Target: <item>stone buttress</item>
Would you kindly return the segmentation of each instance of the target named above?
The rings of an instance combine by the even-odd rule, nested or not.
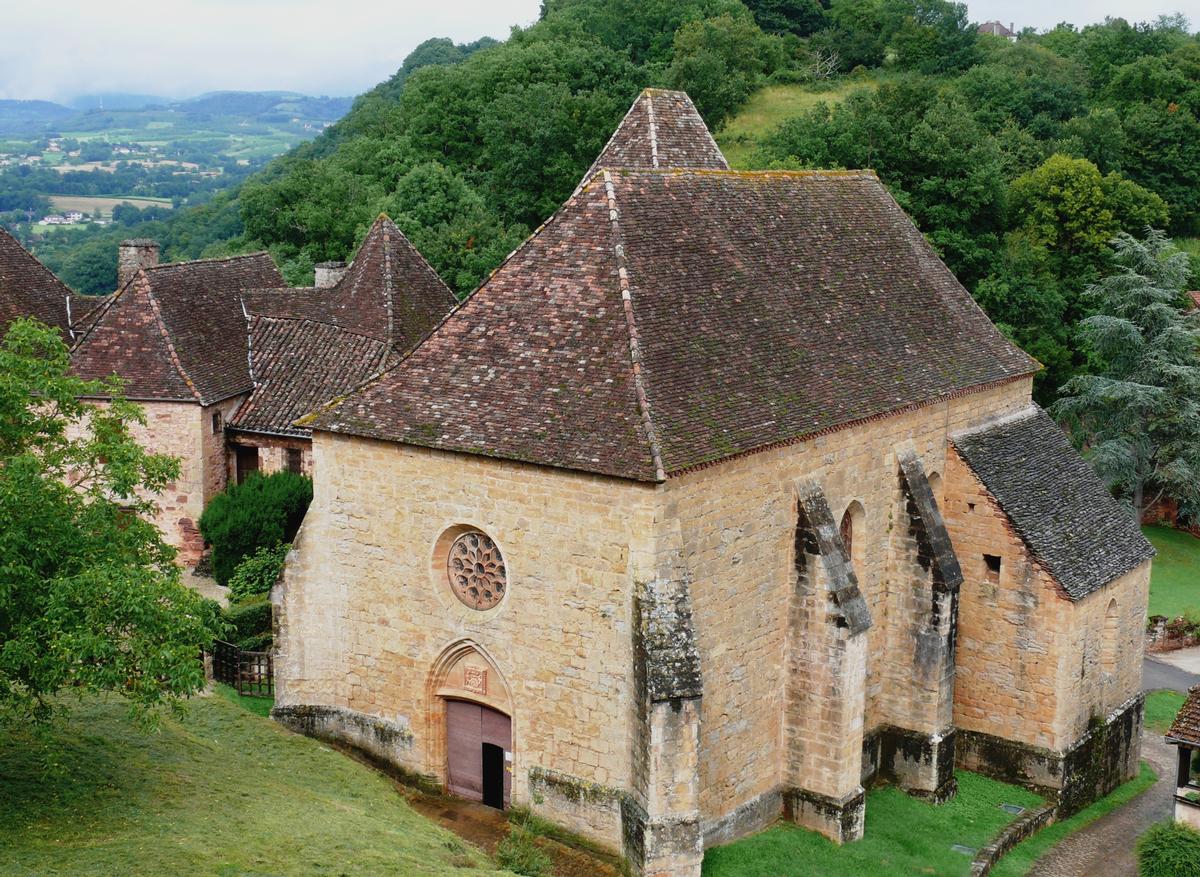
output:
[[[622,801],[623,853],[635,872],[643,877],[699,877],[704,856],[699,803],[700,712],[702,689],[699,655],[696,644],[688,575],[675,529],[673,542],[661,556],[655,580],[637,586],[634,609],[635,732],[633,738],[633,790]]]
[[[860,838],[864,832],[865,796],[860,782],[862,745],[867,631],[872,623],[847,552],[820,485],[812,480],[798,484],[794,560],[797,579],[791,601],[787,663],[787,701],[785,723],[784,808],[786,818],[842,843]]]

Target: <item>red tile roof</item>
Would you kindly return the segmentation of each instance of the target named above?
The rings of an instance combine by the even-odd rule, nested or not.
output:
[[[606,171],[591,180],[398,366],[311,420],[315,428],[651,481],[697,466],[989,383],[1031,374],[1039,367],[998,332],[872,173]]]
[[[231,427],[242,431],[294,436],[309,436],[309,430],[293,426],[294,421],[337,396],[362,383],[384,366],[389,349],[385,342],[326,323],[311,320],[262,316],[250,316],[250,359],[254,391],[230,421]]]
[[[683,92],[647,88],[637,98],[601,153],[582,180],[580,185],[591,179],[600,168],[688,168],[722,170],[729,169],[726,160],[688,95]]]
[[[90,311],[101,299],[76,295],[4,229],[0,229],[0,333],[13,320],[23,317],[31,317],[60,330],[66,340],[70,340],[72,317],[83,317],[83,313],[68,313],[68,301],[76,309],[82,307]]]
[[[1200,291],[1188,291],[1187,295],[1191,304],[1191,309],[1195,309],[1200,308]]]
[[[309,435],[308,429],[295,427],[292,422],[332,399],[353,389],[384,366],[387,353],[403,354],[419,340],[457,303],[454,295],[390,219],[381,215],[368,233],[345,276],[330,289],[251,290],[242,295],[250,327],[255,391],[230,424],[245,431],[290,435]]]
[[[1166,735],[1168,739],[1200,747],[1200,686],[1194,686],[1190,689],[1184,704],[1179,711]]]
[[[239,299],[242,289],[284,285],[282,277],[266,253],[220,259],[174,263],[143,269],[105,305],[72,353],[73,369],[84,378],[101,378],[115,373],[124,379],[127,396],[143,400],[186,400],[209,404],[250,389],[246,324]]]

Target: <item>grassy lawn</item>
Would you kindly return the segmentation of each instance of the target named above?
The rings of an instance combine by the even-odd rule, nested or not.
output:
[[[1150,526],[1142,528],[1158,552],[1153,562],[1148,614],[1176,618],[1190,608],[1200,610],[1200,539],[1186,532],[1165,527]]]
[[[878,83],[873,79],[846,79],[820,87],[802,84],[776,85],[767,86],[756,92],[738,114],[727,123],[716,136],[719,145],[733,169],[753,169],[753,154],[760,138],[768,134],[789,118],[801,114],[820,103],[837,104],[853,91],[864,88],[876,88]]]
[[[1185,699],[1185,695],[1169,690],[1157,690],[1149,693],[1146,698],[1144,724],[1147,731],[1158,734],[1165,734],[1169,728]]]
[[[78,704],[55,733],[54,774],[43,774],[36,742],[24,731],[0,735],[0,869],[5,874],[145,877],[169,874],[221,877],[287,877],[294,875],[480,875],[500,875],[482,854],[414,812],[384,777],[316,741],[295,735],[252,713],[248,699],[226,692],[192,701],[183,720],[165,716],[157,732],[144,733],[133,726],[120,702],[91,699]]]
[[[1151,787],[1157,781],[1157,775],[1146,762],[1142,762],[1139,775],[1110,794],[1066,820],[1050,826],[1017,846],[1004,857],[990,873],[992,877],[1021,877],[1027,873],[1037,859],[1070,834],[1081,829],[1128,802]]]
[[[972,857],[949,849],[955,843],[974,848],[985,846],[1014,817],[998,807],[1005,802],[1030,808],[1042,805],[1042,799],[1025,789],[1000,783],[976,774],[958,772],[959,793],[950,803],[936,807],[918,800],[891,786],[872,790],[867,795],[866,834],[861,841],[839,847],[818,834],[785,824],[725,846],[712,849],[705,855],[703,874],[707,877],[883,877],[905,874],[951,877],[968,874]]]

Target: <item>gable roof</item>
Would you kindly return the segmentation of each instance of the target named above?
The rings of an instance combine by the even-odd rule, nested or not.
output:
[[[249,354],[254,390],[230,421],[230,427],[242,431],[304,437],[310,434],[309,429],[293,426],[294,421],[371,377],[384,365],[391,349],[384,341],[349,331],[330,323],[285,317],[250,316]]]
[[[1200,747],[1200,685],[1190,687],[1186,700],[1174,719],[1166,736],[1169,742],[1180,742]]]
[[[674,171],[601,171],[403,361],[358,392],[312,419],[321,429],[651,481],[694,467],[975,387],[1031,374],[1038,366],[997,331],[872,173]]]
[[[1026,545],[1073,600],[1079,600],[1152,557],[1155,551],[1139,530],[1129,510],[1115,500],[1090,467],[1073,448],[1064,433],[1042,409],[1034,405],[1018,414],[975,431],[952,436],[953,446],[1004,511]]]
[[[4,229],[0,228],[0,334],[10,322],[23,317],[32,317],[47,325],[57,328],[68,341],[71,337],[71,316],[68,312],[68,300],[81,305],[89,297],[79,296],[72,291]],[[91,299],[90,304],[94,305],[99,299]]]
[[[581,182],[581,186],[590,180],[600,168],[686,168],[726,170],[730,167],[688,95],[684,92],[658,89],[645,89],[637,98],[608,142]]]
[[[246,296],[248,310],[252,313],[296,316],[328,322],[341,328],[385,342],[401,352],[407,350],[429,331],[458,302],[453,293],[390,218],[381,214],[374,222],[344,276],[332,288],[308,290],[307,301],[295,291],[281,298],[271,293],[252,293]]]
[[[246,324],[240,305],[240,291],[252,287],[283,286],[283,279],[266,252],[229,258],[173,263],[140,270],[107,304],[72,352],[73,369],[83,378],[101,378],[118,373],[124,380],[128,397],[143,400],[185,400],[209,404],[250,389]]]
[[[249,290],[241,295],[250,333],[251,368],[255,390],[231,421],[231,426],[244,431],[299,436],[309,435],[309,429],[295,426],[293,422],[338,395],[348,392],[377,372],[387,362],[411,348],[457,303],[455,296],[391,220],[383,214],[373,224],[345,275],[331,288]]]

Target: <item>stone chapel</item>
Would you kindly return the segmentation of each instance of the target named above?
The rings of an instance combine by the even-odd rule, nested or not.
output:
[[[405,355],[359,388],[298,422],[311,433],[316,495],[274,595],[278,633],[276,718],[295,729],[349,743],[458,794],[500,807],[517,803],[621,853],[639,875],[699,876],[703,851],[786,818],[845,843],[863,835],[866,786],[885,781],[937,803],[954,796],[956,765],[1041,789],[1072,811],[1136,772],[1142,716],[1140,656],[1152,547],[1031,397],[1036,363],[1000,335],[872,172],[732,172],[686,95],[654,90],[643,92],[573,196],[473,293]]]

